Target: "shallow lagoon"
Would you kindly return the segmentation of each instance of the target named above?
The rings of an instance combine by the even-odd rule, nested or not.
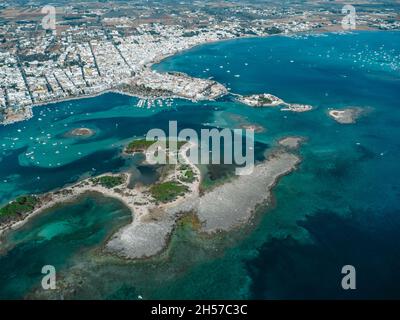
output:
[[[40,286],[42,276],[41,271],[44,265],[53,265],[58,272],[71,266],[71,262],[75,255],[85,255],[90,250],[97,246],[119,228],[131,221],[131,212],[121,203],[113,199],[107,199],[95,193],[78,198],[76,202],[60,205],[33,218],[19,229],[8,234],[4,242],[6,244],[5,251],[0,257],[0,299],[13,299],[22,297],[33,288]]]

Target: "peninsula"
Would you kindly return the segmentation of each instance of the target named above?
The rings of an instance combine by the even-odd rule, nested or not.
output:
[[[105,251],[130,259],[137,259],[150,257],[159,253],[167,246],[169,237],[179,219],[184,215],[190,213],[196,215],[200,222],[199,232],[212,233],[219,231],[227,231],[246,223],[251,219],[255,211],[260,205],[267,204],[271,201],[271,190],[280,177],[294,170],[300,162],[300,158],[284,148],[278,147],[268,155],[267,159],[255,165],[253,172],[249,175],[235,176],[225,183],[210,190],[203,194],[200,193],[201,173],[198,167],[191,162],[187,154],[194,143],[181,141],[178,147],[179,164],[166,166],[165,172],[157,182],[148,186],[141,185],[130,187],[130,172],[111,173],[89,178],[58,190],[41,195],[33,195],[19,198],[2,208],[0,212],[0,234],[5,231],[16,228],[35,215],[59,203],[70,201],[87,192],[97,192],[109,197],[115,198],[123,202],[132,211],[132,222],[117,232],[105,245]],[[125,153],[144,152],[148,144],[144,145],[142,139],[137,142],[134,141],[127,146]]]

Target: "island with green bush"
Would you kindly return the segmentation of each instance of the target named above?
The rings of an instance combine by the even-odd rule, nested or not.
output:
[[[23,216],[28,214],[32,212],[39,203],[39,199],[36,196],[29,195],[25,196],[21,196],[17,198],[0,209],[0,221],[4,221],[15,218],[17,216]]]
[[[110,189],[122,184],[125,182],[125,177],[123,176],[114,176],[106,175],[101,177],[93,178],[91,180],[94,185],[100,185],[106,188]]]
[[[136,153],[144,153],[149,147],[158,142],[158,141],[142,139],[132,140],[125,148],[125,153],[129,154]],[[181,147],[187,143],[187,141],[173,141],[177,143],[177,149],[178,151]],[[165,142],[167,151],[169,148],[170,150],[170,145],[172,141],[171,142],[168,138]]]
[[[167,182],[157,183],[150,187],[150,192],[152,196],[156,201],[166,203],[164,202],[169,202],[174,200],[178,197],[184,195],[188,190],[187,186],[186,186],[181,183],[177,181],[165,181]]]

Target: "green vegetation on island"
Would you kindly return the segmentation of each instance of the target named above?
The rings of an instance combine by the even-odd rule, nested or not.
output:
[[[141,140],[135,140],[129,143],[125,150],[128,153],[139,152],[143,152],[153,144],[156,142],[154,141],[148,141],[144,139],[139,139]]]
[[[158,141],[148,141],[145,139],[138,139],[140,140],[135,140],[129,143],[125,150],[126,153],[143,152],[144,152],[152,145]],[[185,143],[186,145],[186,141],[179,141],[178,140],[177,145],[178,151]],[[166,146],[168,150],[169,146],[170,141],[166,139]]]
[[[168,181],[166,182],[158,183],[154,185],[150,188],[150,192],[152,196],[156,201],[163,202],[168,202],[174,200],[178,197],[185,194],[185,193],[188,189],[186,186],[176,181]]]
[[[258,99],[258,102],[261,104],[271,104],[273,101],[270,99],[264,96],[260,96]]]
[[[37,205],[39,201],[37,197],[28,195],[29,196],[21,196],[17,198],[13,201],[6,205],[0,209],[0,218],[10,217],[12,216],[25,214],[30,212],[34,210],[35,206]]]
[[[187,169],[182,175],[180,178],[180,179],[182,182],[191,183],[194,181],[195,181],[196,177],[195,173],[190,169]]]
[[[125,178],[122,176],[101,176],[103,177],[93,178],[90,180],[96,185],[100,185],[106,188],[108,188],[110,189],[122,184],[123,183],[125,182]]]
[[[271,107],[285,104],[285,102],[281,99],[280,98],[268,93],[264,93],[262,94],[257,94],[245,96],[239,96],[238,101],[247,105],[254,107]]]

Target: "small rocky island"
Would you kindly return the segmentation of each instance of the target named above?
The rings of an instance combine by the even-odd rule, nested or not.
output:
[[[296,149],[300,147],[300,145],[306,140],[302,137],[290,136],[291,137],[286,137],[279,140],[278,143],[279,145],[288,149]]]
[[[263,126],[256,124],[244,124],[239,127],[246,130],[252,130],[257,133],[265,132],[266,130]]]
[[[237,101],[252,107],[272,107],[281,106],[281,111],[304,112],[312,110],[313,108],[311,105],[295,103],[291,104],[284,101],[280,98],[271,94],[266,93],[262,94],[258,94],[246,96],[238,96]]]
[[[253,107],[272,107],[277,106],[284,103],[285,102],[281,99],[271,94],[265,93],[263,94],[257,94],[245,96],[240,96],[237,100],[240,102]]]
[[[94,135],[94,131],[88,128],[76,128],[72,130],[71,130],[68,132],[67,132],[66,136],[71,137],[89,137],[93,135]]]
[[[351,108],[341,109],[342,110],[337,109],[333,109],[328,112],[328,115],[333,119],[339,123],[344,124],[352,124],[356,122],[356,121],[360,116],[362,112],[362,108],[358,107],[349,107]]]

